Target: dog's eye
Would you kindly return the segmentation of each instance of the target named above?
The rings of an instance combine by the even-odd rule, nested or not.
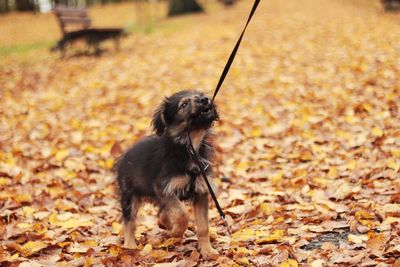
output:
[[[181,109],[185,108],[188,104],[189,103],[185,102],[181,104],[180,109]]]

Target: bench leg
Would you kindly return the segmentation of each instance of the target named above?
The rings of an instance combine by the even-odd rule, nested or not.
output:
[[[114,46],[116,51],[120,51],[120,37],[119,39],[118,37],[114,39]]]

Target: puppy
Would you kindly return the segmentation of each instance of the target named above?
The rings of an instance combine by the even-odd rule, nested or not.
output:
[[[159,207],[158,220],[160,227],[166,229],[171,237],[182,237],[188,226],[188,216],[182,201],[188,201],[193,205],[200,253],[206,258],[213,257],[219,253],[210,245],[208,226],[208,189],[199,169],[190,153],[189,137],[208,176],[212,174],[211,162],[214,151],[210,139],[210,127],[218,118],[216,106],[203,93],[195,91],[181,91],[167,98],[154,113],[152,125],[156,135],[146,137],[138,142],[123,155],[117,163],[117,169],[118,175],[117,179],[120,191],[120,202],[122,207],[124,231],[124,247],[131,248],[136,247],[135,238],[135,221],[140,204],[144,201],[150,201]]]

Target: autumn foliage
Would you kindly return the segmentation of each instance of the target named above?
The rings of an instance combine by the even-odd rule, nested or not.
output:
[[[400,266],[400,114],[399,15],[384,13],[374,1],[342,0],[335,1],[325,0],[284,1],[272,0],[262,2],[249,28],[231,71],[216,100],[221,118],[215,127],[217,154],[215,162],[219,201],[227,214],[233,233],[229,236],[213,205],[210,212],[211,240],[221,255],[216,261],[203,261],[198,253],[193,219],[182,241],[171,239],[156,224],[156,211],[151,205],[141,208],[137,230],[138,250],[129,250],[122,247],[120,211],[112,167],[116,158],[135,141],[151,132],[149,127],[152,113],[163,97],[181,89],[194,88],[211,93],[247,16],[251,3],[242,1],[228,10],[216,6],[205,14],[193,15],[164,22],[150,34],[135,33],[123,41],[120,52],[109,49],[99,57],[80,55],[61,60],[41,47],[23,55],[3,55],[0,66],[0,266],[135,266],[197,266],[387,266]]]

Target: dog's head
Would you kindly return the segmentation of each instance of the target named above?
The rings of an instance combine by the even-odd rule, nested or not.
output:
[[[197,91],[181,91],[171,96],[166,98],[154,114],[152,125],[157,135],[165,135],[178,136],[186,132],[196,131],[210,128],[215,120],[218,120],[218,115],[216,107],[214,103],[211,103],[210,99],[202,93]]]

